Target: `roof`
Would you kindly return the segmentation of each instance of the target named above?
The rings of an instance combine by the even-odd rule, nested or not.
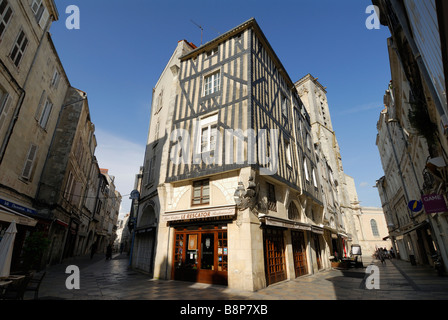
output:
[[[248,29],[252,29],[258,37],[260,41],[263,45],[274,62],[276,66],[279,71],[285,78],[289,85],[290,89],[295,90],[294,84],[285,69],[266,37],[262,31],[255,18],[251,18],[243,23],[210,41],[186,54],[180,57],[180,61],[184,61],[188,59],[193,58],[204,52],[208,51],[215,47],[219,44],[227,40],[243,31]]]

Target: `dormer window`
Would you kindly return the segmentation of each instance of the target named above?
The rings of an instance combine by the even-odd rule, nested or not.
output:
[[[218,48],[216,48],[218,47],[214,48],[211,50],[206,52],[206,54],[207,58],[215,55],[218,53]]]

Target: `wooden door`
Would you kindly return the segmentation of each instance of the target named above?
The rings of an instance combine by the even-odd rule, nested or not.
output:
[[[286,279],[286,275],[285,256],[284,246],[283,231],[276,229],[270,229],[268,228],[264,230],[264,241],[265,257],[266,277],[267,285],[269,285]]]
[[[295,273],[296,277],[302,276],[308,274],[307,266],[306,247],[304,232],[292,231],[292,240],[293,254]]]
[[[227,259],[228,255],[227,238],[227,231],[221,230],[215,230],[211,229],[203,230],[200,228],[194,232],[184,231],[175,233],[173,279],[177,280],[227,285],[228,274]]]
[[[314,239],[314,243],[316,255],[316,259],[318,270],[322,269],[321,252],[320,242],[319,237],[317,234],[313,234]]]

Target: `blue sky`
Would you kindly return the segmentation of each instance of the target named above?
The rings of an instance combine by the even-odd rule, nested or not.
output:
[[[376,124],[383,106],[383,96],[390,79],[390,72],[386,40],[390,35],[388,29],[383,26],[378,30],[368,30],[364,24],[369,15],[365,13],[367,7],[372,4],[370,0],[306,0],[276,1],[254,0],[188,0],[130,0],[125,2],[116,0],[55,0],[60,16],[51,29],[53,40],[72,86],[87,92],[92,120],[95,124],[98,143],[97,156],[101,167],[108,168],[115,177],[118,190],[124,195],[121,213],[129,211],[129,194],[133,188],[134,178],[143,160],[149,125],[152,89],[176,47],[178,41],[183,39],[201,45],[201,31],[192,21],[204,28],[203,43],[209,41],[252,17],[256,19],[293,81],[298,80],[310,72],[327,88],[332,122],[340,146],[344,171],[355,179],[359,199],[363,206],[381,206],[377,190],[372,187],[377,179],[384,175],[376,145]],[[70,5],[77,5],[80,10],[80,30],[69,30],[64,23],[69,16],[65,9]]]

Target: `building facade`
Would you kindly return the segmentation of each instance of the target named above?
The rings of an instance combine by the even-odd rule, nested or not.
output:
[[[382,208],[370,207],[361,207],[360,214],[353,216],[359,228],[358,237],[362,250],[362,255],[367,258],[370,258],[378,248],[385,248],[389,251],[392,247],[392,244],[389,238],[389,233],[384,213]],[[364,262],[370,263],[370,260]]]
[[[445,269],[448,264],[447,219],[446,195],[447,179],[447,138],[446,69],[446,58],[442,58],[446,48],[444,21],[446,17],[443,1],[434,0],[422,2],[410,0],[372,1],[380,10],[381,23],[389,27],[392,36],[388,40],[388,46],[392,80],[386,92],[384,99],[385,108],[381,113],[378,123],[378,133],[377,142],[385,174],[377,183],[388,227],[391,240],[401,259],[407,260],[414,264],[433,264],[432,256],[437,255],[444,261]]]
[[[144,165],[140,176],[138,209],[133,266],[138,268],[139,261],[146,260],[144,266],[151,266],[155,278],[222,284],[235,288],[253,291],[277,282],[316,272],[330,267],[330,247],[324,235],[324,207],[320,177],[319,161],[313,141],[310,117],[297,92],[296,88],[255,20],[251,19],[204,45],[198,48],[186,41],[180,41],[153,92],[152,114]]]
[[[332,124],[330,110],[326,94],[326,90],[318,80],[318,79],[309,74],[304,77],[295,83],[297,89],[300,97],[303,102],[310,117],[312,132],[312,141],[315,141],[315,149],[320,162],[319,169],[324,206],[324,226],[327,243],[331,244],[330,252],[335,256],[343,257],[348,256],[351,244],[359,244],[358,237],[358,233],[353,219],[354,215],[359,214],[359,203],[353,178],[344,173],[339,145]]]
[[[27,237],[34,232],[41,232],[50,239],[50,246],[42,258],[42,264],[55,263],[66,257],[84,253],[93,236],[91,233],[93,214],[96,198],[90,200],[93,195],[97,196],[96,187],[99,174],[95,175],[94,166],[98,167],[94,154],[96,143],[93,124],[90,119],[88,103],[85,93],[71,86],[51,38],[49,31],[51,24],[58,19],[58,12],[53,0],[23,0],[19,1],[1,0],[0,5],[0,205],[0,236],[13,220],[18,224],[18,233],[16,238],[12,266],[12,270],[21,268],[22,259],[21,250]]]

